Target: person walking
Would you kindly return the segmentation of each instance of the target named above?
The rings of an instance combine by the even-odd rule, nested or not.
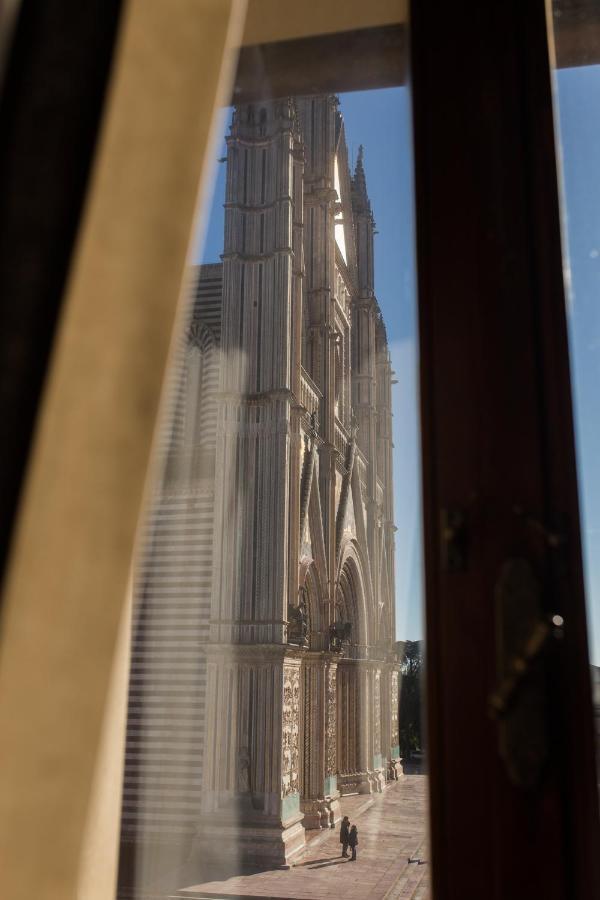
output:
[[[356,848],[358,844],[358,833],[356,825],[352,825],[348,837],[348,843],[352,850],[351,861],[355,861],[357,857],[356,854]]]
[[[350,821],[348,816],[344,816],[341,824],[340,833],[340,842],[342,845],[342,857],[347,858],[348,856],[347,849],[348,851]]]

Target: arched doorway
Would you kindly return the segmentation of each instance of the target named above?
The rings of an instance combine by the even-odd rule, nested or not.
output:
[[[336,626],[340,633],[348,635],[341,645],[337,674],[337,750],[338,784],[341,793],[371,791],[371,782],[368,774],[372,766],[372,748],[377,736],[379,722],[375,722],[376,705],[374,699],[371,668],[368,659],[369,638],[373,630],[370,626],[369,613],[360,557],[356,548],[352,544],[347,550],[336,588]]]

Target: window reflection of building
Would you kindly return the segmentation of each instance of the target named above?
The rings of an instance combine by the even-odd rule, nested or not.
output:
[[[147,533],[146,553],[137,577],[137,622],[133,656],[122,838],[131,855],[141,843],[154,848],[153,857],[240,855],[249,861],[288,862],[303,848],[305,830],[334,825],[340,817],[340,796],[382,790],[391,770],[400,771],[397,722],[398,666],[394,650],[394,533],[392,499],[391,368],[384,325],[374,291],[373,224],[361,147],[353,174],[349,169],[343,122],[335,96],[290,99],[235,109],[228,139],[225,238],[222,263],[198,269],[190,327],[179,359],[164,481],[156,493]]]

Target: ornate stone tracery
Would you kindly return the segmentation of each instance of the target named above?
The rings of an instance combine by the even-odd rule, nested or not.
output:
[[[326,772],[327,776],[334,776],[337,772],[337,697],[336,668],[330,665],[327,674],[327,722],[326,745]]]
[[[373,736],[374,766],[381,766],[381,754],[382,750],[381,745],[381,674],[379,670],[374,673],[373,686],[373,692],[374,696],[373,711],[374,732]]]
[[[299,792],[299,709],[300,687],[300,672],[297,666],[284,666],[282,722],[282,796],[286,797]]]
[[[396,671],[392,671],[391,676],[391,752],[397,751],[399,744],[399,673]]]

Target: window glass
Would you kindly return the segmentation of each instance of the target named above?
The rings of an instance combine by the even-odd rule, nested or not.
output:
[[[224,110],[212,210],[201,218],[191,257],[187,318],[169,373],[169,411],[160,427],[161,473],[152,491],[137,567],[121,841],[120,896],[311,897],[349,893],[355,898],[428,895],[426,754],[421,726],[423,652],[417,351],[409,94],[405,85],[381,90],[257,96]]]
[[[557,64],[554,77],[557,132],[562,194],[564,279],[566,292],[578,468],[582,536],[588,616],[589,642],[599,778],[600,782],[600,420],[597,401],[600,378],[600,179],[597,172],[600,148],[600,4],[560,1],[553,4],[552,31]]]

